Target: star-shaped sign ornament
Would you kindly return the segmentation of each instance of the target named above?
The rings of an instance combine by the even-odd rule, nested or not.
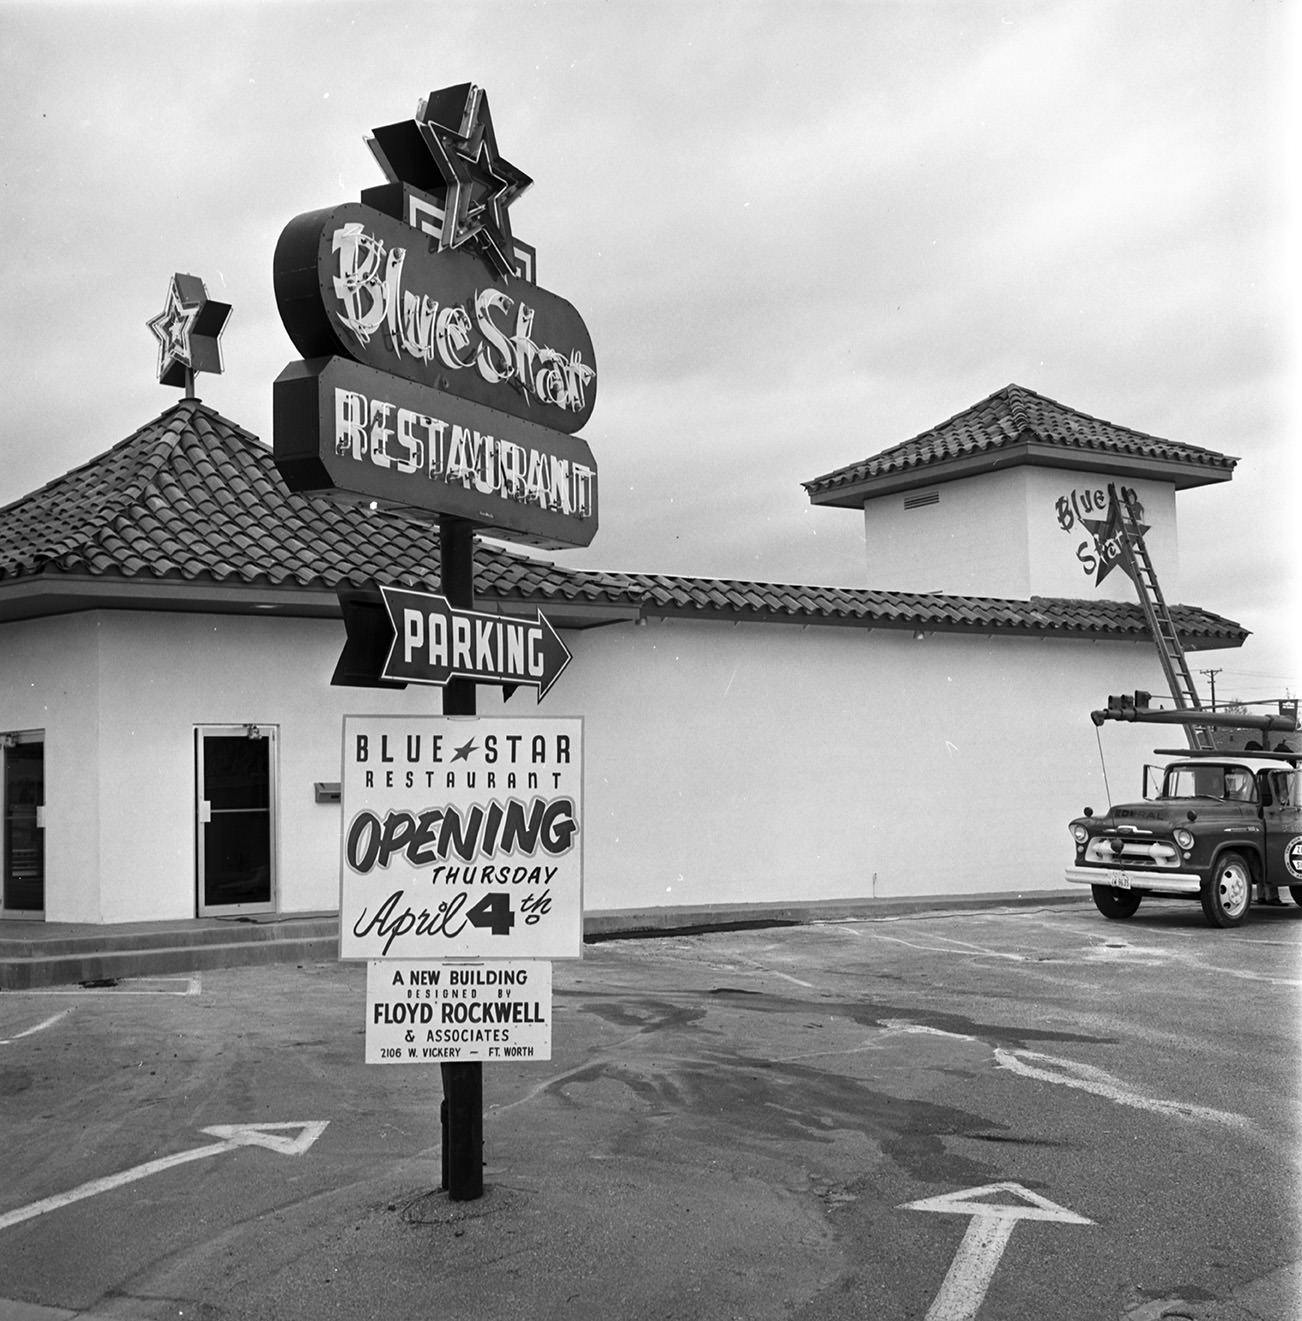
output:
[[[419,103],[415,120],[376,128],[366,142],[391,183],[402,183],[440,198],[443,214],[439,243],[443,249],[471,244],[500,276],[518,274],[508,208],[531,186],[531,179],[499,155],[486,93],[473,83],[465,83],[435,91]]]
[[[191,275],[176,273],[172,278],[163,312],[145,323],[159,342],[157,378],[164,385],[181,387],[192,393],[194,375],[199,372],[221,373],[223,368],[219,338],[232,309],[230,305],[208,299],[203,280]]]
[[[1107,517],[1103,519],[1081,519],[1082,524],[1093,534],[1098,561],[1095,584],[1099,586],[1114,568],[1119,568],[1134,581],[1136,574],[1133,557],[1125,552],[1126,532],[1119,500],[1113,495],[1110,500]],[[1135,531],[1141,537],[1150,529],[1150,525],[1135,522]]]

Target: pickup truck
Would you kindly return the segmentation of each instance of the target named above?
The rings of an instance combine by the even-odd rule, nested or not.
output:
[[[1219,928],[1238,926],[1249,912],[1255,887],[1287,888],[1295,903],[1302,906],[1302,753],[1188,751],[1184,754],[1158,750],[1158,754],[1179,757],[1165,765],[1145,767],[1143,800],[1115,805],[1099,816],[1088,809],[1068,825],[1075,849],[1075,864],[1066,868],[1066,881],[1090,886],[1097,909],[1110,919],[1126,919],[1134,914],[1145,897],[1199,899],[1208,923]]]

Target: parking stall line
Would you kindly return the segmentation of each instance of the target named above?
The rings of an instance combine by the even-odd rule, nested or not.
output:
[[[45,1030],[53,1026],[68,1015],[72,1010],[63,1010],[8,1038],[0,1039],[0,1045],[8,1045]]]
[[[1079,1090],[1121,1105],[1181,1119],[1212,1122],[1242,1131],[1253,1131],[1256,1126],[1245,1116],[1185,1102],[1170,1101],[1140,1093],[1106,1071],[1070,1060],[1030,1051],[1011,1051],[996,1047],[994,1053],[998,1065],[1026,1078]]]
[[[884,942],[898,944],[918,951],[951,955],[956,952],[952,946],[923,944],[875,931],[856,932],[856,935]],[[1023,961],[1022,956],[985,950],[974,946],[971,952],[974,956],[988,956],[1008,959],[1014,961]]]
[[[8,996],[94,996],[111,995],[115,997],[140,995],[196,996],[202,992],[202,980],[199,974],[184,976],[154,977],[114,980],[109,984],[99,985],[78,983],[73,985],[26,988],[4,993]],[[159,986],[155,983],[169,983],[169,986]],[[151,985],[134,985],[135,981]]]

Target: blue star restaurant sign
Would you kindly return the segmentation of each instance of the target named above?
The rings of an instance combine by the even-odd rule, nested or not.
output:
[[[499,536],[549,548],[589,545],[597,529],[597,469],[590,448],[577,433],[592,414],[597,376],[591,339],[577,311],[565,299],[534,284],[535,253],[512,234],[509,208],[532,181],[500,156],[485,93],[471,83],[431,92],[412,120],[375,129],[368,143],[389,182],[363,192],[361,200],[299,215],[283,230],[274,257],[275,290],[282,321],[303,359],[286,367],[273,387],[273,446],[276,463],[289,489],[371,502],[409,517],[452,515]]]
[[[164,310],[146,323],[158,342],[159,350],[157,375],[161,384],[186,388],[187,394],[193,394],[193,376],[200,372],[221,373],[223,369],[220,336],[232,310],[230,305],[209,299],[203,281],[194,275],[175,273],[170,283]]]

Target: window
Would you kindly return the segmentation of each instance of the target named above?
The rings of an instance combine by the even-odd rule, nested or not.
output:
[[[1249,802],[1256,801],[1256,785],[1251,772],[1245,768],[1212,764],[1170,766],[1166,774],[1163,798],[1197,798]]]

